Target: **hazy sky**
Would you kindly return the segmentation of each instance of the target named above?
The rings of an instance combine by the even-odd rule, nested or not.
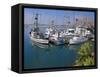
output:
[[[33,24],[34,23],[34,19],[37,12],[39,14],[39,18],[37,19],[39,19],[39,23],[42,24],[50,24],[52,20],[54,20],[56,25],[62,25],[68,22],[68,21],[73,22],[74,19],[75,21],[75,18],[80,17],[86,17],[92,20],[94,20],[94,12],[79,11],[75,11],[65,10],[59,10],[45,9],[40,9],[28,8],[24,8],[24,24]]]

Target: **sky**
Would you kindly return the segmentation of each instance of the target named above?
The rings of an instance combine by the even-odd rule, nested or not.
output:
[[[38,13],[39,15],[38,20],[39,24],[50,24],[53,19],[55,21],[53,22],[57,25],[63,25],[67,23],[68,21],[73,22],[76,22],[74,20],[76,19],[74,18],[82,17],[86,17],[92,20],[94,20],[94,12],[84,11],[78,11],[64,10],[60,10],[48,9],[44,9],[30,8],[24,8],[24,24],[33,24],[34,22],[35,15]]]

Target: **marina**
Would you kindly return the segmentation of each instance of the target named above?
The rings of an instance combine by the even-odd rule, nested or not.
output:
[[[25,15],[24,32],[24,67],[25,69],[36,68],[45,68],[62,67],[69,67],[78,65],[81,66],[79,61],[80,52],[84,53],[90,52],[89,55],[94,54],[94,48],[95,42],[94,44],[95,39],[94,37],[95,35],[94,27],[95,29],[94,20],[94,15],[93,13],[85,12],[84,14],[84,12],[62,11],[62,12],[58,10],[58,11],[55,12],[54,10],[43,10],[43,11],[40,9],[36,11],[38,12],[33,12],[37,9],[26,9],[25,11]],[[93,61],[90,56],[90,60],[93,62],[89,61],[89,62],[91,63],[89,64],[94,63]],[[84,65],[84,60],[83,63]]]
[[[34,42],[36,42],[42,44],[47,44],[51,43],[57,45],[72,44],[79,44],[87,41],[88,40],[93,39],[95,38],[91,37],[95,35],[91,32],[91,28],[88,28],[87,26],[83,27],[82,23],[81,25],[75,25],[75,27],[73,28],[67,28],[62,31],[59,31],[58,29],[58,32],[54,23],[54,21],[51,21],[51,26],[50,24],[49,28],[44,29],[45,31],[43,34],[42,30],[41,32],[39,26],[37,25],[39,25],[38,21],[39,17],[38,19],[38,13],[37,13],[34,19],[34,23],[32,28],[30,32],[30,39]],[[83,24],[86,25],[88,24]]]
[[[80,47],[82,44],[83,43],[71,45],[67,44],[60,45],[56,45],[52,43],[44,44],[32,41],[30,38],[29,31],[30,33],[31,25],[28,25],[28,28],[26,24],[25,32],[25,36],[24,36],[25,38],[24,43],[25,41],[25,46],[24,44],[25,48],[24,55],[28,57],[26,58],[25,59],[25,66],[26,70],[28,68],[41,68],[45,67],[43,68],[54,67],[60,67],[58,66],[62,67],[67,66],[72,66],[74,65],[76,60],[77,60],[78,54],[77,49],[80,48]]]

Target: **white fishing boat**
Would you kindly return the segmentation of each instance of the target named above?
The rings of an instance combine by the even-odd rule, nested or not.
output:
[[[84,42],[88,40],[89,39],[83,36],[74,36],[73,38],[69,40],[69,44],[79,44]]]
[[[76,27],[74,32],[72,33],[74,33],[73,37],[69,40],[69,44],[77,44],[82,43],[86,41],[91,37],[92,33],[88,30],[80,25]]]
[[[58,39],[54,41],[54,44],[57,45],[61,45],[65,44],[64,38],[63,37],[59,37]]]
[[[40,31],[38,25],[38,14],[36,14],[35,21],[34,27],[35,26],[31,31],[30,34],[30,38],[32,41],[33,42],[39,43],[42,44],[48,44],[50,42],[46,39],[45,39],[43,35]]]
[[[56,30],[54,26],[56,26],[54,24],[54,20],[52,20],[51,23],[48,28],[47,27],[44,33],[44,37],[47,39],[49,39],[50,36],[55,35],[53,34],[57,31]]]
[[[50,42],[46,39],[42,39],[44,38],[40,37],[40,35],[36,35],[36,33],[35,32],[31,32],[30,37],[30,39],[34,42],[36,42],[42,44],[48,44]]]
[[[57,45],[61,45],[65,44],[64,39],[65,38],[61,36],[59,32],[55,32],[57,33],[53,34],[49,37],[49,41],[54,44]]]
[[[44,35],[45,38],[49,40],[49,42],[55,44],[55,45],[59,45],[64,44],[64,38],[62,36],[61,32],[58,32],[56,29],[55,25],[54,24],[54,20],[52,20],[51,22],[51,26],[50,24],[49,28],[46,29]]]
[[[47,28],[45,31],[44,36],[47,40],[51,34],[52,34],[53,30],[52,28]]]

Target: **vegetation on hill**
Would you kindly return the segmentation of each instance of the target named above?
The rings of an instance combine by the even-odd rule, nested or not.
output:
[[[75,63],[75,66],[89,66],[94,65],[94,47],[92,43],[91,42],[87,42],[87,43],[82,44],[80,48],[78,50],[78,56],[79,54],[78,58]]]

